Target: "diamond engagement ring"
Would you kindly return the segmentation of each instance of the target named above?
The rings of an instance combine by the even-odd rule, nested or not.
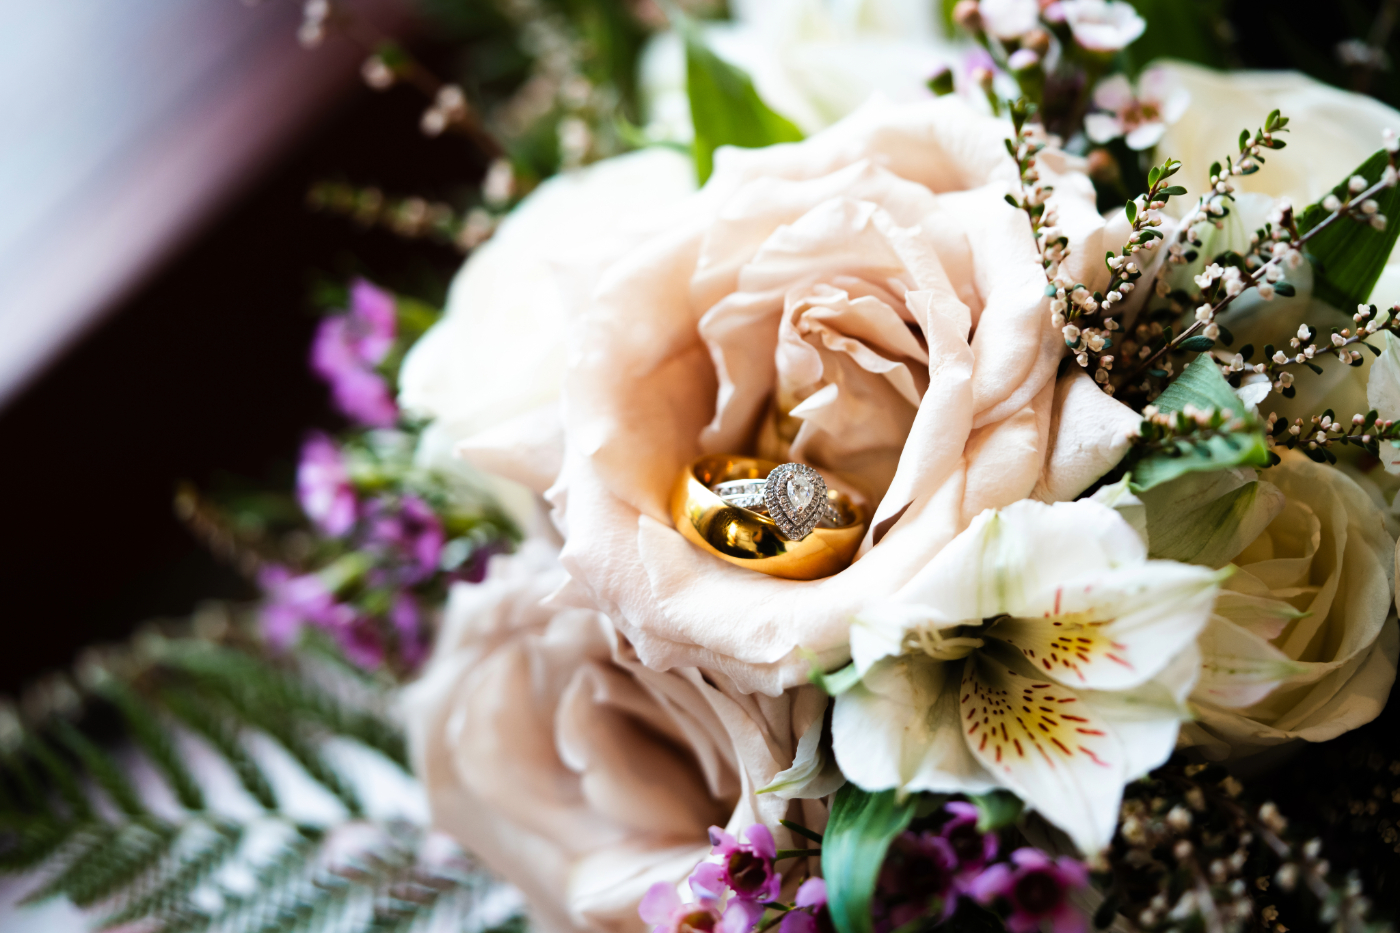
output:
[[[671,494],[671,514],[676,530],[694,545],[721,560],[752,571],[792,580],[814,580],[837,573],[850,564],[863,538],[869,511],[864,501],[841,490],[831,489],[816,471],[804,465],[734,455],[717,454],[700,457],[680,470]]]
[[[768,515],[789,540],[802,540],[817,526],[833,528],[843,524],[840,513],[829,503],[827,487],[822,477],[811,467],[797,463],[784,463],[775,468],[763,479],[743,479],[720,482],[710,488],[728,504]]]

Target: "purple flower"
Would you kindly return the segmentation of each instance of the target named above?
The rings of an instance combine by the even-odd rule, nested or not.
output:
[[[384,657],[384,648],[382,636],[375,621],[370,617],[351,612],[338,624],[331,628],[330,632],[336,641],[341,650],[350,661],[361,668],[374,669],[382,664]]]
[[[395,509],[378,503],[370,525],[369,542],[371,547],[396,551],[406,562],[401,582],[412,584],[425,579],[438,569],[445,540],[445,532],[440,520],[430,506],[420,498],[411,495],[402,497]]]
[[[934,833],[905,831],[892,841],[877,882],[877,929],[895,929],[927,915],[941,901],[942,918],[950,917],[956,908],[958,860],[953,845],[946,839]]]
[[[408,666],[416,668],[426,655],[426,646],[421,615],[417,602],[411,593],[402,590],[395,598],[390,614],[390,620],[396,632],[400,657]]]
[[[334,403],[343,414],[364,425],[372,427],[389,427],[397,421],[398,412],[387,381],[373,369],[386,358],[393,345],[396,332],[395,302],[392,295],[361,279],[352,284],[350,310],[345,314],[327,318],[319,326],[312,344],[311,367],[330,386]]]
[[[1020,848],[1010,855],[1015,868],[1005,863],[994,864],[970,885],[970,893],[984,906],[999,897],[1007,900],[1013,910],[1005,922],[1010,933],[1033,933],[1046,920],[1050,921],[1054,933],[1084,933],[1086,926],[1084,915],[1069,902],[1069,893],[1087,885],[1087,869],[1080,861],[1065,857],[1054,859],[1035,848]]]
[[[353,609],[338,603],[319,575],[311,574],[295,576],[286,568],[278,565],[269,565],[260,570],[258,583],[266,596],[261,613],[265,637],[276,647],[285,648],[296,640],[303,625],[310,624],[330,630],[349,623],[353,616]]]
[[[664,882],[658,882],[650,887],[640,903],[638,912],[643,921],[652,925],[652,933],[748,933],[762,916],[763,908],[755,903],[734,898],[721,913],[718,893],[706,887],[692,875],[691,886],[698,900],[686,904],[681,901],[674,885]]]
[[[330,386],[333,403],[342,414],[363,425],[371,427],[389,427],[396,422],[398,415],[387,381],[362,360],[354,348],[347,316],[326,318],[318,328],[312,344],[311,369]]]
[[[724,861],[717,867],[721,869],[723,881],[733,890],[739,899],[754,901],[772,901],[780,895],[781,875],[774,867],[777,851],[771,832],[762,824],[754,824],[743,832],[748,841],[743,843],[717,826],[710,827],[709,836],[712,847],[712,854],[722,856]]]
[[[957,861],[957,871],[960,880],[969,880],[995,858],[998,850],[998,842],[995,833],[983,834],[977,830],[978,810],[973,804],[961,801],[953,801],[945,804],[944,809],[951,817],[940,827],[939,834],[951,846]]]
[[[796,909],[784,915],[779,928],[779,933],[835,933],[828,908],[826,887],[822,878],[810,878],[798,888],[794,902]]]
[[[325,433],[317,432],[310,435],[303,445],[297,475],[297,496],[303,511],[322,532],[330,536],[341,536],[352,528],[356,520],[357,502],[343,456],[333,441]]]
[[[352,284],[350,295],[350,310],[347,316],[347,337],[354,353],[369,366],[375,366],[382,362],[392,347],[396,334],[396,303],[393,295],[362,279],[356,279]]]

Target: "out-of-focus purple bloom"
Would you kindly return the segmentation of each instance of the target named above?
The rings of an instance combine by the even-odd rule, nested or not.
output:
[[[828,908],[826,887],[822,878],[810,878],[799,887],[794,902],[796,909],[785,914],[780,924],[779,933],[835,933]]]
[[[970,886],[970,892],[980,903],[987,904],[998,898],[1004,898],[1013,910],[1006,920],[1007,929],[1012,933],[1033,933],[1048,919],[1055,933],[1083,933],[1086,928],[1085,916],[1069,902],[1069,893],[1087,884],[1087,870],[1083,863],[1068,857],[1053,859],[1036,848],[1020,848],[1011,854],[1012,864],[998,863],[985,870]]]
[[[398,411],[386,380],[365,363],[352,346],[348,318],[344,316],[326,318],[318,328],[312,344],[311,369],[330,386],[333,403],[341,413],[363,425],[371,427],[390,427],[397,421]]]
[[[277,565],[268,565],[259,574],[259,584],[266,596],[261,613],[265,637],[276,647],[283,648],[290,646],[296,639],[303,625],[310,624],[330,631],[348,624],[355,614],[349,607],[338,603],[321,578],[315,574],[293,575],[287,568]]]
[[[297,493],[301,508],[322,533],[332,536],[342,536],[352,528],[356,520],[357,500],[342,454],[333,441],[324,433],[316,432],[309,436],[303,445],[297,475]]]
[[[372,618],[352,613],[342,623],[330,628],[330,632],[345,655],[350,661],[361,668],[372,669],[379,667],[384,659],[384,648],[383,641],[377,626]]]
[[[440,520],[429,505],[420,498],[411,495],[402,497],[396,508],[380,505],[375,508],[370,528],[369,543],[371,547],[394,550],[404,558],[406,565],[401,576],[401,583],[416,583],[435,573],[439,566],[445,541],[445,532]]]
[[[735,898],[721,912],[718,896],[702,886],[692,877],[691,886],[698,899],[690,904],[682,902],[674,885],[664,882],[658,882],[650,887],[640,903],[638,912],[643,921],[652,925],[652,933],[749,933],[762,915],[764,909],[755,903]]]
[[[948,840],[934,833],[905,831],[893,840],[878,877],[876,910],[882,907],[877,918],[876,930],[892,930],[925,916],[941,901],[942,917],[950,917],[956,908],[958,891],[956,886],[958,862],[953,846]]]
[[[771,832],[761,824],[754,824],[743,831],[747,842],[741,842],[716,825],[709,828],[709,836],[713,854],[722,857],[723,880],[740,899],[755,901],[772,901],[780,895],[781,875],[774,867],[777,851]]]
[[[311,364],[313,371],[329,384],[335,404],[342,413],[364,425],[372,427],[389,427],[397,421],[398,411],[387,381],[373,369],[385,359],[392,347],[396,333],[395,301],[392,295],[361,279],[352,284],[350,308],[347,314],[326,318],[318,328],[312,345]]]
[[[960,880],[968,880],[996,858],[998,843],[995,833],[982,833],[977,830],[978,810],[973,804],[961,801],[950,801],[943,808],[951,817],[939,828],[939,835],[949,843],[957,860],[957,872]]]
[[[422,618],[417,601],[411,593],[401,591],[395,598],[390,614],[390,620],[396,632],[400,656],[407,665],[416,668],[426,654],[426,641]]]
[[[396,334],[396,304],[393,295],[362,279],[356,279],[352,284],[350,295],[350,310],[346,317],[348,326],[347,336],[350,347],[365,364],[373,367],[383,361],[392,347]]]
[[[452,580],[474,584],[482,582],[485,578],[489,568],[490,558],[495,555],[509,552],[509,543],[496,538],[476,547],[465,561],[452,572]]]

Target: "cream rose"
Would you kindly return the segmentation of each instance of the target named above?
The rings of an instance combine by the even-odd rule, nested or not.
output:
[[[1025,214],[1004,201],[1018,174],[1003,145],[1009,128],[952,98],[913,105],[874,103],[805,142],[756,150],[720,150],[713,178],[689,205],[686,222],[660,234],[604,272],[596,292],[580,302],[564,396],[565,466],[550,494],[572,581],[564,598],[603,610],[653,668],[701,667],[731,676],[742,691],[775,694],[806,679],[812,655],[832,664],[845,658],[848,621],[859,608],[894,591],[981,511],[1028,497],[1071,498],[1118,461],[1139,418],[1103,394],[1078,371],[1055,384],[1065,342],[1051,322],[1044,274]],[[875,513],[859,558],[849,569],[823,580],[796,584],[730,566],[695,548],[671,527],[667,498],[678,471],[699,454],[756,452],[780,459],[803,459],[866,496]],[[1073,242],[1071,277],[1102,289],[1104,250],[1123,243],[1124,229],[1106,229],[1087,178],[1046,155],[1042,174],[1054,182],[1061,227]]]
[[[511,469],[510,484],[493,483],[493,489],[528,527],[534,495],[550,484],[559,467],[557,406],[567,354],[566,336],[577,295],[589,291],[600,270],[630,249],[651,230],[666,223],[670,211],[696,189],[690,158],[665,148],[651,148],[551,178],[524,199],[501,224],[494,236],[472,254],[452,283],[443,318],[409,351],[400,373],[400,405],[407,411],[432,421],[421,442],[420,461],[440,469],[456,461],[456,448],[464,439],[493,430],[497,447],[519,441],[527,449],[513,461],[525,469]]]
[[[1282,464],[1263,472],[1259,493],[1243,524],[1267,520],[1266,528],[1231,558],[1239,570],[1225,585],[1213,617],[1199,641],[1206,662],[1191,701],[1198,720],[1182,728],[1182,744],[1198,746],[1208,758],[1242,758],[1290,740],[1325,741],[1372,720],[1384,706],[1395,677],[1400,642],[1392,609],[1396,546],[1376,505],[1358,482],[1333,466],[1315,464],[1299,453],[1284,453]]]
[[[426,787],[435,823],[526,894],[537,930],[641,931],[637,902],[654,881],[680,882],[709,851],[707,828],[715,823],[733,830],[790,816],[816,828],[824,825],[825,809],[814,801],[790,802],[774,794],[754,795],[793,761],[799,736],[821,727],[827,698],[812,686],[770,702],[739,696],[719,678],[705,679],[695,670],[661,673],[642,666],[602,613],[554,606],[544,601],[566,579],[551,545],[535,539],[514,556],[495,558],[486,583],[454,587],[433,656],[418,682],[405,689],[401,702],[416,771]],[[777,828],[780,844],[793,845],[785,829]]]

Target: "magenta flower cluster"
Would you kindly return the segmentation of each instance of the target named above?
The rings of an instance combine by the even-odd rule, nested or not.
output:
[[[964,900],[1001,909],[1009,933],[1030,933],[1048,923],[1055,933],[1085,933],[1085,917],[1071,902],[1071,894],[1087,885],[1087,869],[1072,858],[1053,858],[1035,848],[1018,848],[1000,862],[998,835],[977,831],[978,809],[968,802],[945,803],[937,829],[904,832],[893,840],[878,876],[871,907],[874,931],[888,933],[936,915],[936,923],[950,919]],[[710,827],[711,853],[720,860],[701,863],[688,880],[694,899],[683,902],[674,885],[660,882],[650,888],[640,906],[640,915],[655,933],[752,933],[768,908],[784,911],[777,933],[834,933],[824,879],[810,877],[797,889],[792,905],[781,904],[782,876],[776,869],[777,852],[771,832],[757,824],[744,831],[744,842],[716,827]]]
[[[780,893],[782,877],[775,867],[777,852],[772,834],[766,827],[756,824],[745,829],[743,842],[718,827],[710,827],[711,854],[722,857],[720,863],[708,862],[699,864],[688,880],[695,900],[683,903],[674,885],[659,881],[648,890],[639,907],[640,918],[651,925],[654,933],[750,933],[765,911],[764,904],[775,901]]]
[[[427,640],[423,614],[413,588],[432,580],[439,570],[447,535],[442,521],[427,502],[411,493],[362,499],[355,486],[343,451],[325,433],[310,434],[302,449],[297,478],[297,496],[303,510],[319,533],[341,541],[351,549],[351,556],[314,573],[295,574],[283,566],[269,565],[262,570],[259,581],[265,594],[263,617],[265,634],[272,643],[283,647],[294,642],[305,624],[330,633],[350,659],[363,667],[378,667],[386,654],[384,623],[388,623],[400,658],[410,667],[418,665],[426,652]],[[356,603],[338,595],[345,588],[376,597]],[[478,578],[476,566],[468,566],[465,576]]]
[[[397,316],[394,296],[362,279],[353,282],[350,292],[350,307],[346,313],[327,317],[318,328],[311,349],[311,369],[330,386],[333,402],[338,410],[357,424],[368,427],[390,427],[396,423],[399,414],[389,382],[375,369],[388,357],[397,333]]]
[[[1005,922],[1010,933],[1030,933],[1048,921],[1056,933],[1084,933],[1085,916],[1069,902],[1071,893],[1087,884],[1087,871],[1082,863],[1070,858],[1053,859],[1036,848],[1018,848],[1010,854],[1010,862],[998,861],[999,847],[997,834],[977,831],[978,811],[973,804],[954,800],[943,807],[944,821],[936,831],[905,832],[893,841],[879,876],[872,908],[876,933],[888,933],[938,910],[943,921],[954,914],[962,898],[1009,911]]]

